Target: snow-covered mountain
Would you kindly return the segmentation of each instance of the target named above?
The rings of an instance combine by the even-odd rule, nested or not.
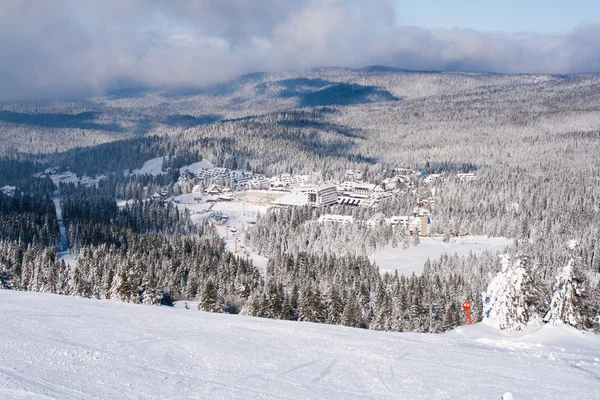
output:
[[[600,338],[568,327],[546,325],[536,330],[510,334],[480,324],[456,329],[441,335],[388,333],[319,324],[289,322],[200,312],[189,302],[189,310],[180,302],[176,308],[133,305],[113,301],[84,299],[54,295],[0,290],[0,312],[4,316],[0,331],[0,399],[265,399],[269,398],[350,399],[499,399],[508,392],[516,399],[597,399],[600,388]]]

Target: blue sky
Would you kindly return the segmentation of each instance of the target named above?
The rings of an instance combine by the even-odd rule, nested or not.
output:
[[[529,31],[539,33],[566,33],[581,25],[600,22],[600,0],[508,0],[500,1],[478,0],[395,0],[397,13],[397,25],[415,25],[427,28],[442,28],[446,29],[461,28],[475,29],[479,31],[512,32]]]

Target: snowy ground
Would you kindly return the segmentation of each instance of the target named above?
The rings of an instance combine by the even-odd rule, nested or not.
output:
[[[445,253],[452,255],[456,253],[459,256],[467,256],[471,251],[475,254],[480,254],[486,250],[495,252],[498,251],[502,252],[505,248],[513,243],[512,239],[502,238],[491,238],[483,236],[470,236],[453,239],[448,243],[443,243],[441,238],[434,237],[430,238],[420,238],[420,245],[406,249],[402,249],[402,242],[396,249],[389,246],[382,251],[376,253],[369,258],[377,263],[381,272],[387,271],[392,272],[396,270],[400,273],[406,275],[417,274],[421,274],[423,270],[424,264],[428,258],[432,259],[436,259]]]
[[[133,305],[109,301],[82,299],[53,295],[0,290],[0,312],[3,316],[0,333],[0,399],[300,399],[500,399],[505,392],[511,392],[515,399],[597,399],[600,388],[600,338],[591,334],[585,334],[563,327],[545,327],[529,334],[507,335],[485,326],[462,327],[443,335],[385,333],[335,326],[269,320],[239,316],[210,314],[191,309]]]
[[[180,173],[182,173],[186,171],[187,170],[195,174],[199,173],[201,170],[206,169],[210,169],[214,168],[214,165],[208,161],[204,160],[199,162],[188,165],[181,168],[180,169]]]
[[[154,175],[161,175],[166,173],[162,171],[163,157],[158,157],[153,159],[146,161],[140,169],[136,169],[132,171],[132,175],[147,175],[145,174]]]

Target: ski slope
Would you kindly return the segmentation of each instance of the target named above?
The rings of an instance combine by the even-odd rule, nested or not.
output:
[[[158,157],[153,159],[147,160],[140,169],[135,169],[130,173],[133,175],[151,175],[156,176],[166,174],[162,169],[163,161],[163,157]]]
[[[508,391],[517,399],[597,399],[600,392],[600,340],[594,334],[584,334],[565,327],[544,327],[528,334],[507,335],[485,326],[462,327],[443,335],[385,333],[335,326],[270,320],[231,315],[211,314],[190,309],[134,305],[102,300],[83,299],[52,295],[0,290],[0,313],[4,316],[0,328],[0,399],[351,399],[499,399]]]

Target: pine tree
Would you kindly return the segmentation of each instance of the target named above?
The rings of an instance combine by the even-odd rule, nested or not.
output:
[[[362,322],[360,306],[356,297],[354,293],[350,293],[343,312],[342,317],[342,325],[353,327],[360,327]]]
[[[327,323],[335,325],[341,324],[342,320],[342,315],[344,311],[344,305],[340,296],[338,292],[334,287],[330,287],[327,296]]]
[[[588,282],[584,272],[579,258],[571,252],[571,256],[564,268],[560,271],[555,280],[550,308],[544,319],[547,322],[554,324],[562,322],[578,328],[589,327],[592,325],[590,313],[586,313],[586,309],[588,304]]]
[[[214,284],[211,280],[207,280],[204,286],[203,291],[201,296],[201,300],[199,304],[198,309],[209,312],[220,313],[222,312],[222,308],[218,301],[218,294],[217,289]]]
[[[322,301],[320,292],[316,286],[314,288],[309,285],[305,285],[300,298],[299,319],[301,321],[320,323],[325,321],[325,309]]]
[[[515,331],[522,330],[529,322],[536,322],[540,320],[537,310],[529,303],[532,299],[528,290],[532,285],[531,278],[526,269],[521,266],[521,261],[518,257],[512,264],[509,255],[503,255],[501,258],[502,269],[490,283],[485,293],[483,293],[483,322],[495,328],[510,331]]]

